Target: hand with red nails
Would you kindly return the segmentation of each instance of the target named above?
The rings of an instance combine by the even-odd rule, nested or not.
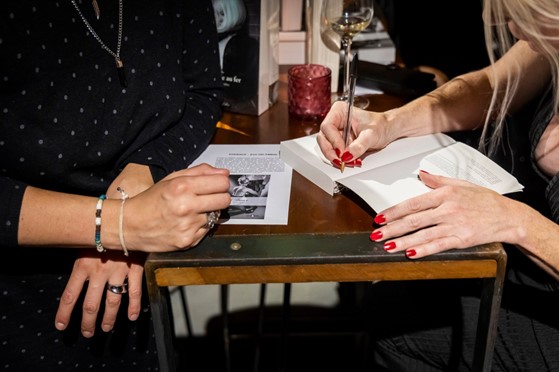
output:
[[[460,76],[439,87],[432,92],[411,101],[400,107],[383,112],[366,111],[354,108],[351,119],[351,143],[345,148],[342,135],[345,118],[345,103],[336,102],[321,124],[317,140],[322,153],[335,166],[356,161],[366,152],[380,150],[396,139],[442,132],[469,131],[479,128],[487,119],[496,130],[482,138],[489,156],[498,153],[504,125],[503,112],[499,112],[501,103],[491,107],[492,95],[497,93],[494,79],[514,79],[522,88],[512,100],[503,103],[511,113],[525,106],[533,99],[538,99],[550,80],[550,67],[539,51],[533,49],[530,43],[521,38],[492,66]],[[446,178],[421,172],[420,178],[433,192],[413,198],[379,213],[386,220],[372,232],[372,240],[384,242],[390,253],[406,251],[408,258],[417,259],[449,249],[464,248],[483,243],[500,242],[515,244],[544,270],[559,279],[559,258],[555,248],[559,243],[559,226],[543,212],[535,209],[541,205],[532,200],[525,204],[464,181]],[[544,123],[540,131],[541,141],[532,145],[537,157],[535,165],[550,178],[559,172],[559,166],[556,161],[559,126],[557,116],[553,117],[550,124]],[[526,172],[532,172],[531,179],[539,178],[529,165]],[[555,220],[559,220],[559,207],[555,207],[551,199],[551,208],[558,211]],[[510,64],[518,67],[511,75]],[[544,187],[538,194],[548,194]],[[542,243],[544,235],[549,243]],[[492,122],[497,116],[497,123]]]
[[[372,241],[383,241],[385,250],[393,253],[405,251],[407,257],[416,259],[451,249],[467,248],[490,242],[499,242],[518,243],[518,225],[529,225],[528,219],[535,211],[516,201],[490,190],[465,181],[420,172],[420,179],[433,191],[413,198],[380,212],[373,221],[380,226],[373,231],[370,237]],[[505,216],[497,219],[496,216]]]
[[[335,167],[339,168],[342,162],[348,167],[361,166],[361,159],[358,158],[366,152],[372,150],[378,150],[384,148],[387,144],[396,139],[388,135],[387,127],[382,125],[374,125],[375,122],[381,123],[384,121],[383,114],[366,111],[355,107],[352,110],[352,116],[350,120],[352,127],[350,133],[350,144],[346,149],[342,134],[346,116],[347,106],[344,102],[339,101],[334,103],[329,112],[321,124],[320,132],[318,133],[317,140],[323,154]]]

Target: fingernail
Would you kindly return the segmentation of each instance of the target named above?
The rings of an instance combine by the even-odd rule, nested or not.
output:
[[[335,150],[336,155],[339,157],[340,157],[341,152],[337,147]]]
[[[384,245],[384,250],[388,251],[392,250],[396,248],[396,244],[393,242],[386,242]]]
[[[370,238],[370,239],[374,241],[381,240],[383,236],[382,232],[380,231],[375,231],[371,233]]]
[[[89,331],[82,331],[82,335],[86,338],[91,338],[93,336],[93,332]]]
[[[341,159],[342,161],[347,162],[353,159],[353,155],[348,151],[346,151],[342,154]]]
[[[139,315],[140,314],[135,313],[137,314],[132,314],[129,316],[129,320],[134,321],[138,319]]]
[[[381,214],[377,214],[374,219],[374,222],[379,225],[385,223],[386,221],[385,215]]]
[[[362,160],[360,158],[356,158],[358,159],[355,159],[356,166],[361,167],[362,165]]]
[[[407,249],[405,253],[406,257],[414,257],[416,255],[416,251],[413,249],[409,249],[408,251]]]
[[[104,332],[108,332],[111,331],[112,327],[111,325],[105,324],[106,325],[102,325],[102,328]]]
[[[340,168],[341,166],[341,161],[338,159],[333,159],[332,162],[333,166],[337,167],[335,168]]]
[[[424,170],[419,170],[420,173],[429,174],[430,174],[430,173]]]
[[[355,167],[356,163],[355,164],[355,160],[351,160],[353,161],[345,162],[345,166],[348,167]]]
[[[56,328],[59,330],[64,330],[66,326],[65,324],[61,322],[57,322],[56,324]]]

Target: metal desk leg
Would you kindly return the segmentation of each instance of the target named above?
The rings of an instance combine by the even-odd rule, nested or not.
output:
[[[229,285],[225,284],[220,286],[221,308],[222,317],[223,323],[223,329],[222,327],[223,336],[224,350],[226,367],[226,371],[230,372],[232,367],[231,362],[231,354],[230,345],[231,341],[229,323],[228,303],[229,301]]]
[[[486,278],[482,280],[482,289],[480,307],[479,312],[476,339],[476,343],[474,351],[473,371],[487,372],[491,371],[491,367],[499,314],[503,281],[502,277],[495,278]]]
[[[187,298],[187,296],[185,292],[185,287],[176,287],[180,290],[179,291],[181,302],[183,309],[183,313],[189,338],[193,338],[194,335],[193,332],[192,322],[190,316],[188,303]]]
[[[148,286],[153,323],[160,368],[161,372],[175,372],[177,369],[177,362],[174,353],[174,335],[170,320],[172,316],[170,311],[169,292],[167,287],[160,287],[153,284]]]
[[[281,339],[280,356],[279,371],[281,372],[286,371],[286,369],[288,358],[288,351],[287,340],[289,332],[290,314],[291,309],[290,304],[291,289],[292,283],[285,283],[284,286],[283,300],[282,311],[282,316]]]
[[[258,372],[259,370],[262,336],[263,336],[264,316],[265,304],[266,297],[267,283],[260,283],[259,307],[257,319],[257,330],[255,342],[255,350],[253,366],[253,372]]]

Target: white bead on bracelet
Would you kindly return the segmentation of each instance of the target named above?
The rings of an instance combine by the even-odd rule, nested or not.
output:
[[[117,189],[120,193],[122,202],[121,203],[119,218],[119,239],[125,256],[129,256],[129,253],[125,244],[124,237],[123,225],[124,215],[124,206],[125,202],[129,197],[127,193],[120,187],[117,187]]]
[[[95,245],[98,252],[102,253],[106,251],[101,242],[101,218],[103,202],[106,198],[106,194],[102,194],[98,199],[96,207],[95,222],[96,227],[95,228]]]

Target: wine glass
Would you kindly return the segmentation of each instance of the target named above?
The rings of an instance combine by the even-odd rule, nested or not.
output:
[[[352,42],[355,35],[366,29],[370,24],[372,20],[374,12],[373,7],[373,0],[324,0],[322,8],[322,18],[323,26],[333,31],[341,38],[341,44],[343,51],[343,87],[341,99],[346,100],[348,96],[349,83],[350,79],[351,47]],[[369,103],[367,99],[363,97],[355,97],[354,105],[361,108],[366,108]]]

